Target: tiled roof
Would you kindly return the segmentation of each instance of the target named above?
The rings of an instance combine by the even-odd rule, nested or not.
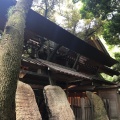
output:
[[[47,67],[51,70],[56,72],[68,75],[80,78],[82,78],[91,80],[96,77],[93,75],[88,75],[84,73],[78,72],[77,72],[73,69],[60,65],[59,65],[55,63],[50,62],[45,60],[39,59],[24,58],[23,57],[22,61],[32,63],[30,64],[35,64],[39,66],[46,67]]]
[[[39,59],[38,61],[39,61],[44,65],[45,65],[50,69],[57,72],[69,75],[81,78],[88,79],[92,79],[94,75],[88,75],[84,73],[78,72],[77,72],[73,69],[71,69],[67,67],[60,65],[50,62],[43,60]]]

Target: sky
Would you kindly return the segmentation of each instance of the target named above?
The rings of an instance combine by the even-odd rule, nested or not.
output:
[[[58,24],[63,24],[62,21],[63,23],[65,18],[58,13],[56,13],[55,16],[56,20]],[[80,0],[79,2],[75,3],[74,6],[76,9],[80,9],[82,6],[82,4]],[[65,5],[67,5],[67,1],[63,3],[65,4],[61,6],[61,9],[64,11],[68,9],[70,9]],[[56,7],[55,9],[57,10],[59,8]],[[72,2],[71,0],[70,2]]]

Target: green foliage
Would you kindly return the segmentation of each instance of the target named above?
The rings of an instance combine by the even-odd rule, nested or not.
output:
[[[120,19],[120,5],[119,0],[97,0],[99,1],[93,0],[82,0],[83,4],[84,4],[80,12],[81,12],[82,18],[88,19],[99,18],[103,21],[104,19],[105,21],[103,25],[103,34],[105,39],[108,43],[112,45],[113,44],[120,44],[119,42],[120,38],[120,21],[119,23]]]
[[[113,12],[113,6],[115,10],[117,2],[118,1],[116,0],[112,1],[114,0],[112,0],[82,0],[82,1],[84,5],[82,10],[81,13],[84,19],[85,18],[89,16],[87,16],[88,12],[91,14],[93,14],[95,18],[101,17],[99,18],[103,19],[106,19],[108,14],[112,12]],[[116,3],[114,2],[115,1],[116,1]]]
[[[115,54],[114,54],[117,61],[120,61],[120,53],[119,52],[115,52]],[[120,64],[119,63],[113,66],[114,70],[120,71]]]
[[[73,7],[75,6],[68,4],[68,8],[70,9],[66,9],[63,14],[64,18],[65,18],[64,22],[64,26],[62,26],[70,32],[74,34],[76,34],[76,28],[80,19],[81,19],[81,17],[79,13],[79,10]]]
[[[114,16],[111,20],[107,21],[105,25],[104,24],[104,29],[103,34],[105,39],[109,44],[114,45],[112,44],[116,45],[120,44],[119,40],[120,42],[120,14],[118,13],[115,15]]]
[[[103,36],[106,41],[108,45],[115,46],[119,47],[120,45],[120,1],[118,0],[82,0],[83,4],[83,6],[81,10],[80,9],[81,17],[84,19],[89,19],[94,20],[92,19],[97,19],[99,18],[101,22],[102,27],[100,27],[101,30],[99,31],[98,29],[99,34]],[[120,61],[120,53],[118,50],[118,52],[114,54],[114,55],[116,59],[116,60]],[[113,70],[114,69],[118,71],[120,71],[120,64],[117,64],[113,66]],[[106,76],[105,78],[107,78],[111,80],[119,80],[119,77],[116,77],[110,78]],[[96,25],[97,27],[97,24]]]
[[[94,17],[94,14],[93,13],[89,11],[88,13],[87,8],[85,4],[83,4],[83,6],[80,11],[81,15],[82,18],[85,19],[89,19]]]
[[[63,2],[63,0],[40,0],[42,1],[36,0],[38,1],[35,1],[32,8],[39,13],[45,17],[51,19],[52,18],[53,20],[53,16],[55,12],[55,7],[61,5],[59,4]],[[38,9],[35,9],[36,8]]]

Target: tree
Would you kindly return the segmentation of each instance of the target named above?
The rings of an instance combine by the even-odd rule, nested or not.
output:
[[[84,11],[83,13],[84,9],[84,4],[82,5],[82,4],[79,0],[79,2],[75,0],[76,1],[71,2],[73,1],[69,0],[65,2],[64,1],[65,10],[63,7],[63,11],[62,9],[59,14],[64,17],[64,22],[60,25],[64,28],[73,34],[80,38],[84,40],[88,39],[88,38],[97,33],[98,33],[99,29],[101,28],[102,24],[101,20],[99,18],[95,18],[91,16],[93,15],[87,11],[86,15],[87,17],[86,19],[83,15]],[[82,6],[83,6],[82,9],[81,6]],[[79,5],[80,7],[78,7]]]
[[[106,21],[106,24],[104,24],[104,28],[103,35],[105,39],[107,42],[108,43],[111,45],[115,45],[120,46],[120,41],[119,43],[120,39],[120,21],[119,23],[120,19],[120,13],[117,13],[113,15],[115,16],[110,19],[111,20]]]
[[[81,16],[79,12],[79,9],[75,7],[75,3],[74,5],[71,0],[68,1],[67,0],[64,6],[66,7],[62,10],[61,10],[59,14],[63,17],[64,17],[64,21],[62,25],[62,27],[66,29],[68,31],[75,35],[78,35],[76,33],[78,32],[76,30],[79,23],[79,21],[81,18]]]
[[[63,0],[40,0],[42,1],[36,0],[33,5],[33,9],[37,11],[39,13],[45,17],[49,19],[53,19],[54,17],[53,16],[55,15],[53,15],[55,12],[55,7],[57,6],[58,7],[59,6],[62,1],[63,3]]]
[[[1,42],[0,43],[0,69],[1,67],[0,74],[0,113],[0,119],[3,120],[15,120],[15,95],[17,84],[18,76],[20,67],[22,51],[24,36],[25,21],[26,15],[31,6],[32,2],[32,0],[19,0],[13,10],[12,14],[9,16],[8,21],[4,30]]]
[[[91,19],[96,18],[94,19],[98,18],[102,20],[103,22],[103,33],[102,33],[106,41],[110,44],[119,44],[119,42],[120,36],[119,38],[120,33],[119,28],[120,30],[120,21],[119,23],[120,17],[120,4],[119,0],[103,0],[105,1],[101,0],[98,1],[94,0],[88,0],[90,1],[86,0],[87,1],[82,0],[83,4],[84,4],[82,10],[81,8],[81,13],[83,18],[87,18]]]
[[[102,24],[101,23],[102,27],[102,31],[98,34],[103,35],[104,39],[105,39],[109,46],[113,46],[115,47],[116,45],[118,49],[120,45],[120,21],[119,23],[120,19],[120,4],[119,0],[98,0],[100,1],[92,0],[85,0],[87,1],[82,0],[83,4],[83,8],[81,10],[82,17],[88,19],[100,19]],[[116,59],[119,61],[120,59],[119,60],[120,55],[119,55],[120,53],[118,52],[114,54]],[[113,69],[120,71],[120,67],[119,67],[120,65],[118,64],[112,67],[115,68]]]

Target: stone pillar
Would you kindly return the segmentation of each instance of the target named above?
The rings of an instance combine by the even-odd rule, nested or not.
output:
[[[90,100],[94,107],[93,109],[94,115],[94,120],[109,120],[108,115],[107,117],[107,113],[105,109],[104,104],[101,98],[97,95],[91,92],[87,91],[86,94],[87,96]]]
[[[37,104],[35,98],[34,93],[32,89],[29,85],[22,82],[18,81],[18,84],[16,94],[16,120],[42,120]]]
[[[44,91],[43,90],[44,94],[45,100],[49,116],[49,120],[75,120],[75,117],[68,101],[65,93],[60,87],[56,86],[47,85],[49,86],[45,86]]]

